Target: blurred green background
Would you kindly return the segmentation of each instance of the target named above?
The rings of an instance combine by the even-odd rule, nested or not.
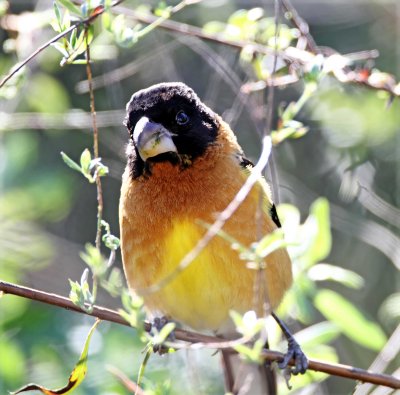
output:
[[[328,75],[321,80],[317,91],[296,118],[311,129],[303,138],[285,141],[276,148],[273,155],[279,189],[274,192],[278,201],[296,205],[305,219],[313,201],[320,195],[330,200],[333,246],[326,262],[357,272],[365,281],[347,287],[339,282],[324,281],[321,286],[336,291],[356,306],[366,319],[380,327],[389,338],[400,323],[399,271],[400,267],[400,110],[397,98],[388,106],[388,95],[361,86],[341,84]],[[94,242],[97,210],[95,187],[62,163],[61,150],[77,161],[83,149],[93,147],[85,65],[59,65],[62,55],[50,46],[37,57],[0,92],[0,279],[64,295],[69,293],[68,278],[78,282],[85,266],[79,255],[86,242]],[[103,179],[104,199],[104,218],[110,223],[113,234],[118,234],[118,199],[127,133],[122,124],[125,105],[134,91],[162,81],[183,81],[193,88],[206,103],[230,123],[248,157],[256,161],[260,148],[259,131],[265,123],[266,91],[256,92],[248,98],[238,94],[242,84],[255,80],[254,70],[241,57],[237,49],[158,29],[151,32],[134,44],[122,32],[119,37],[104,30],[100,20],[95,22],[96,35],[91,50],[95,83],[95,99],[100,131],[100,154],[111,173]],[[0,298],[0,394],[32,381],[55,388],[63,386],[76,361],[93,320],[85,316],[7,295]],[[294,2],[298,12],[307,22],[318,45],[332,48],[343,54],[373,49],[381,54],[372,66],[400,77],[400,5],[395,1],[323,1],[299,0]],[[134,331],[115,324],[103,323],[92,338],[88,377],[75,394],[125,394],[129,392],[109,373],[108,366],[114,366],[135,380],[143,355]],[[163,394],[216,394],[224,392],[218,358],[210,351],[180,352],[172,355],[152,358],[147,369],[145,387]],[[54,17],[52,0],[0,2],[4,13],[0,20],[0,74],[5,75],[10,68],[55,34],[49,24]],[[200,27],[211,21],[225,21],[240,8],[263,7],[265,16],[273,18],[274,8],[271,1],[239,1],[209,0],[186,7],[171,19]],[[363,346],[341,334],[329,339],[341,363],[368,368],[378,353],[376,347]],[[291,393],[350,394],[356,385],[350,380],[331,377],[324,381],[291,391]],[[286,312],[290,326],[296,330],[325,320],[309,300],[304,300],[309,315],[300,324],[296,311]],[[281,104],[297,100],[303,89],[302,81],[276,90],[275,117]],[[117,308],[121,302],[101,290],[97,304]],[[386,370],[390,374],[399,366],[399,339],[392,348],[392,360]],[[343,306],[334,297],[329,308],[339,316]],[[145,3],[126,0],[122,6],[133,11]],[[125,25],[135,28],[136,22],[126,16]],[[362,328],[357,327],[355,337],[363,337]],[[146,2],[157,8],[159,2]]]

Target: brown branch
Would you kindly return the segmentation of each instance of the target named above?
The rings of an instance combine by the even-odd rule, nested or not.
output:
[[[56,294],[48,293],[14,284],[0,280],[0,294],[11,294],[74,311],[79,313],[89,315],[104,320],[123,325],[130,326],[128,322],[121,317],[118,312],[101,306],[94,306],[92,313],[85,312],[75,305],[67,298]],[[332,375],[389,387],[395,389],[400,389],[400,380],[392,376],[384,374],[379,374],[351,366],[341,364],[327,363],[319,360],[309,359],[309,369],[326,373]],[[216,337],[204,335],[180,329],[175,329],[175,336],[177,340],[184,341],[190,343],[204,343],[204,347],[219,348],[226,343],[223,339]],[[268,350],[263,350],[263,356],[267,361],[283,361],[283,354],[279,352]],[[145,322],[144,327],[146,331],[151,331],[151,323]],[[289,363],[293,365],[294,361]]]
[[[0,83],[0,88],[2,87],[19,71],[30,61],[52,44],[56,42],[60,39],[68,34],[78,27],[81,23],[77,23],[72,25],[67,29],[51,39],[44,44],[38,48],[22,62],[16,64],[11,70],[8,75],[5,76]]]

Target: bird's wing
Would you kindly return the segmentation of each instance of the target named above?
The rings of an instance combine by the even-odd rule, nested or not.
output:
[[[266,212],[271,218],[277,227],[281,227],[281,224],[277,212],[275,204],[273,203],[272,196],[271,188],[270,187],[264,178],[260,178],[258,182],[262,189],[264,193],[264,198],[263,207]],[[242,169],[246,176],[250,174],[254,166],[253,162],[246,158],[243,154],[239,154],[238,159],[239,159],[239,163]]]

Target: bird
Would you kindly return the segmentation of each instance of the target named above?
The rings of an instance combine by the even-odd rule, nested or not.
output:
[[[184,270],[176,272],[181,261],[203,236],[207,230],[204,224],[212,224],[235,196],[251,173],[254,164],[247,159],[230,126],[215,112],[203,103],[193,89],[181,82],[163,82],[138,91],[133,94],[126,107],[125,125],[129,133],[129,140],[126,148],[127,164],[123,174],[119,207],[121,246],[124,273],[130,290],[135,294],[143,295],[145,308],[150,312],[198,331],[208,330],[229,340],[239,336],[229,314],[232,309],[242,315],[251,310],[259,316],[265,315],[266,298],[268,313],[272,313],[288,338],[289,348],[283,364],[287,365],[292,356],[296,362],[294,373],[304,373],[307,367],[307,359],[283,322],[272,311],[278,306],[292,282],[291,260],[285,248],[276,250],[266,257],[259,288],[266,290],[267,295],[257,302],[254,296],[254,285],[260,271],[250,269],[225,239],[217,235]],[[259,228],[267,235],[281,226],[268,184],[263,178],[255,184],[240,206],[224,224],[222,231],[248,248],[260,239]],[[223,365],[232,373],[225,376],[226,390],[236,394],[246,385],[246,393],[254,395],[276,392],[272,367],[243,364],[238,356],[223,352]]]

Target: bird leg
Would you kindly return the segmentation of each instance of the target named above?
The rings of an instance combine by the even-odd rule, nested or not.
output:
[[[286,324],[278,317],[272,311],[272,316],[278,324],[286,338],[288,342],[288,350],[284,357],[283,361],[278,364],[280,369],[286,369],[289,363],[292,358],[294,359],[294,368],[289,368],[289,373],[295,375],[300,374],[298,373],[304,374],[308,367],[308,360],[306,356],[302,351],[300,346],[294,338]]]
[[[158,332],[160,332],[164,326],[171,322],[166,316],[161,316],[163,317],[155,317],[152,323],[152,329],[154,328]],[[163,355],[169,352],[170,347],[166,346],[163,344],[153,344],[153,351],[154,353],[158,353],[159,355]],[[174,330],[168,335],[167,340],[172,342],[176,340]]]

